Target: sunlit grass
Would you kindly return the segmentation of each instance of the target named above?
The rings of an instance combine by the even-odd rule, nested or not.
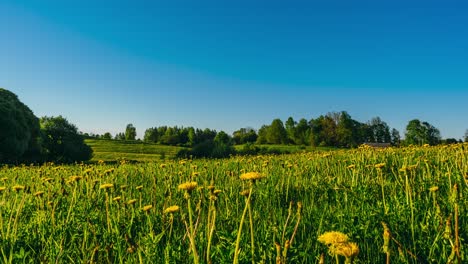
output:
[[[55,165],[7,167],[0,168],[0,263],[40,262],[47,263],[108,263],[317,263],[322,260],[328,263],[449,263],[465,263],[468,259],[468,253],[465,245],[468,240],[468,144],[437,147],[411,147],[399,149],[370,149],[322,151],[273,156],[234,157],[223,160],[161,160],[139,164],[99,162],[93,165],[81,164],[66,166]],[[320,236],[332,230],[347,237],[347,241],[333,244],[320,242]]]

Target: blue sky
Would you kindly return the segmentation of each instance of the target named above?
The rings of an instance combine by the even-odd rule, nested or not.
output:
[[[276,118],[314,118],[331,111],[346,111],[356,120],[366,122],[376,115],[403,134],[409,120],[416,118],[427,121],[440,129],[443,137],[462,138],[468,124],[468,5],[465,1],[334,1],[105,1],[57,1],[35,0],[16,1],[0,0],[0,86],[12,91],[39,116],[63,115],[85,132],[103,133],[108,131],[114,134],[123,131],[129,122],[137,127],[138,136],[142,136],[146,128],[164,125],[204,127],[231,132],[241,127],[258,128]]]

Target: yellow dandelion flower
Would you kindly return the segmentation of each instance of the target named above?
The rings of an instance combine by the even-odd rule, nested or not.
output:
[[[121,196],[116,196],[118,197],[115,197],[111,200],[116,201],[120,201],[121,200]]]
[[[198,172],[194,172],[193,171],[192,176],[197,177],[195,176],[199,176],[200,173]]]
[[[247,189],[242,191],[241,190],[240,195],[245,196],[247,197],[250,193],[250,190]]]
[[[128,203],[126,204],[131,205],[137,202],[137,199],[132,199],[126,202]]]
[[[105,184],[100,185],[100,189],[107,189],[112,188],[115,186],[113,184],[109,183]]]
[[[240,176],[240,179],[243,180],[258,180],[263,178],[265,177],[261,174],[257,172],[247,172],[249,173],[245,173]]]
[[[149,211],[153,206],[151,205],[147,205],[145,206],[141,209],[145,212]]]
[[[346,167],[349,169],[354,169],[355,168],[355,164],[352,164]]]
[[[387,164],[383,163],[377,163],[379,164],[375,164],[374,167],[378,169],[384,168],[383,167]]]
[[[438,186],[434,186],[428,189],[430,190],[428,191],[435,192],[439,190],[439,187]]]
[[[178,189],[183,190],[190,191],[194,190],[197,186],[197,182],[185,182],[187,183],[180,184],[178,187]]]
[[[1,192],[7,189],[6,187],[0,187],[0,192]]]
[[[41,197],[44,193],[44,191],[37,191],[34,195],[34,196],[39,197]]]
[[[20,185],[16,185],[11,188],[15,191],[20,191],[25,189],[25,186]]]
[[[141,186],[137,186],[136,189],[137,190],[141,190],[143,187],[143,185],[139,185]]]
[[[318,241],[326,245],[336,245],[342,243],[346,243],[348,240],[348,236],[345,234],[340,232],[334,231],[330,231],[332,232],[327,232],[318,237]]]
[[[165,168],[166,166],[166,164],[160,164],[160,168]]]
[[[168,214],[166,213],[172,213],[176,212],[180,209],[179,206],[175,205],[171,206],[165,209],[164,212],[164,213]]]
[[[348,258],[353,258],[357,256],[359,252],[359,248],[357,244],[353,242],[348,242],[346,243],[342,243],[338,245],[334,248],[334,252],[336,255],[340,255],[345,257]]]
[[[221,190],[217,189],[218,190],[214,190],[213,193],[215,195],[217,195],[222,192]]]
[[[69,179],[71,182],[78,181],[79,181],[84,177],[80,176],[70,176]]]
[[[9,179],[7,177],[3,177],[2,179],[1,177],[1,181],[7,181]]]

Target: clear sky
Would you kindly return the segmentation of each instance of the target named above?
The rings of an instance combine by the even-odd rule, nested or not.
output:
[[[0,86],[12,91],[39,116],[62,115],[86,133],[123,132],[127,123],[134,123],[140,138],[146,128],[164,125],[194,126],[231,132],[239,128],[249,126],[257,129],[277,118],[311,119],[331,111],[346,111],[356,120],[364,123],[376,115],[403,134],[408,121],[415,118],[426,121],[439,128],[443,137],[461,138],[468,127],[468,1],[349,0],[293,1],[214,0],[172,1],[140,0],[126,1],[0,0]]]

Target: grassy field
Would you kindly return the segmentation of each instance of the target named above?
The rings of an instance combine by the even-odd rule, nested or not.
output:
[[[323,151],[272,156],[235,157],[223,160],[198,160],[164,161],[134,164],[108,164],[104,163],[61,166],[51,164],[40,166],[5,167],[0,170],[0,250],[2,263],[274,263],[319,263],[322,257],[326,263],[386,263],[387,259],[394,263],[468,263],[468,219],[468,145],[460,144],[446,147],[416,147],[378,150],[370,149]],[[334,230],[341,233],[325,233]]]
[[[97,161],[101,160],[106,161],[114,161],[123,159],[137,161],[141,161],[145,162],[150,161],[155,161],[167,158],[169,159],[174,158],[177,152],[184,148],[180,147],[160,145],[136,141],[122,141],[112,140],[90,139],[86,139],[85,143],[93,149],[93,156],[92,161]]]

